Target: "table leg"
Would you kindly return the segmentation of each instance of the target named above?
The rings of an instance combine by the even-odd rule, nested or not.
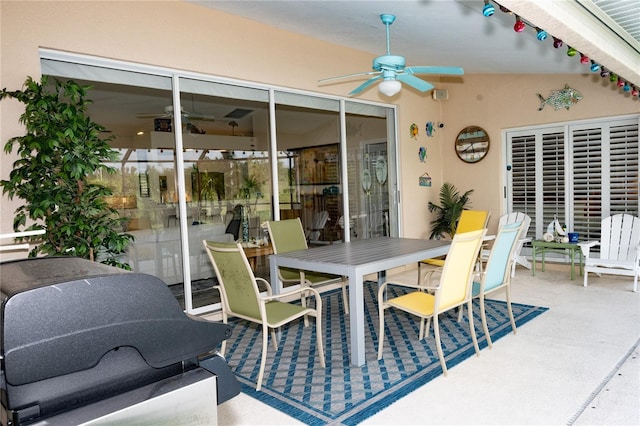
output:
[[[579,260],[580,264],[579,266],[580,270],[580,276],[583,276],[583,255],[582,251],[580,247],[578,247]]]
[[[532,276],[535,276],[536,268],[536,247],[537,246],[533,245],[532,250]]]
[[[571,259],[571,280],[573,281],[575,278],[575,269],[574,271],[575,265],[574,259],[575,255],[575,250],[573,249],[568,249]]]
[[[356,270],[351,270],[348,275],[349,283],[350,322],[350,337],[351,359],[351,364],[357,366],[363,366],[366,362],[365,357],[364,326],[364,301],[363,278],[362,274],[356,273]]]
[[[270,278],[273,294],[281,294],[281,284],[278,275],[278,269],[277,264],[275,260],[272,256],[269,256],[270,274]]]

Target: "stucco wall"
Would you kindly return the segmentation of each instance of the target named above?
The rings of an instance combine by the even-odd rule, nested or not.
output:
[[[354,81],[318,87],[317,79],[365,70],[370,67],[371,54],[344,48],[261,25],[254,22],[180,2],[66,2],[4,1],[0,1],[0,79],[2,87],[18,89],[27,76],[40,77],[38,50],[41,47],[186,70],[332,94],[344,95],[354,87]],[[441,102],[434,101],[430,95],[404,90],[392,98],[380,98],[376,90],[367,90],[361,98],[399,105],[398,128],[403,234],[410,237],[427,237],[428,231],[427,201],[437,199],[439,188],[443,181],[453,182],[461,189],[474,189],[473,207],[491,209],[495,220],[502,212],[501,129],[510,127],[640,112],[640,101],[628,99],[592,75],[466,75],[462,78],[438,82],[437,78],[429,79],[440,88],[449,90],[450,100]],[[466,165],[457,158],[453,150],[453,141],[459,130],[471,123],[484,127],[493,139],[488,158],[475,165]],[[566,82],[583,92],[584,100],[569,111],[537,110],[539,103],[535,94],[539,92],[546,96],[550,90],[561,88]],[[13,101],[2,101],[0,105],[0,142],[3,146],[9,137],[23,134],[18,119],[22,107]],[[0,213],[0,232],[11,232],[12,212],[18,204],[3,198]],[[0,178],[6,179],[15,158],[4,154],[0,158]],[[445,123],[445,128],[436,130],[433,138],[426,138],[424,127],[427,121]],[[433,179],[432,188],[418,187],[418,176],[427,171]],[[417,142],[409,137],[409,125],[415,122],[421,131]],[[426,163],[419,162],[418,149],[422,144],[427,148],[428,156]]]

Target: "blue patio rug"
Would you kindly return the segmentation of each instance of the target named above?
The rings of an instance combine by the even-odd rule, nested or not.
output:
[[[255,390],[261,355],[261,327],[242,320],[231,321],[234,331],[227,344],[226,358],[241,384],[243,392],[309,425],[336,424],[352,425],[359,423],[442,373],[437,354],[432,329],[428,338],[418,342],[419,321],[409,315],[393,309],[387,310],[385,322],[386,332],[383,360],[377,361],[378,328],[377,285],[371,282],[365,282],[365,327],[368,332],[366,341],[366,365],[361,367],[350,366],[349,352],[349,317],[344,315],[342,300],[339,289],[323,293],[323,327],[326,361],[326,368],[321,368],[316,353],[315,326],[304,327],[301,320],[282,328],[282,335],[277,352],[270,342],[265,370],[265,379],[260,393]],[[457,322],[457,313],[443,314],[440,321],[443,350],[449,368],[474,355],[474,351],[465,310],[462,322]],[[488,299],[486,305],[490,332],[494,342],[511,331],[506,303]],[[512,303],[517,326],[520,326],[549,309]],[[487,346],[480,319],[479,305],[474,303],[474,322],[481,349]],[[405,290],[389,287],[389,297],[396,295]]]

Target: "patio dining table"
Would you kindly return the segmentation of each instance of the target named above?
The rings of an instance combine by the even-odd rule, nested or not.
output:
[[[303,250],[271,255],[269,258],[271,283],[274,293],[279,294],[283,289],[277,273],[279,266],[333,274],[349,277],[350,341],[351,364],[357,366],[365,365],[364,293],[363,284],[365,275],[378,273],[378,284],[385,280],[387,270],[429,258],[445,255],[449,251],[450,241],[386,237],[376,237],[329,245]]]

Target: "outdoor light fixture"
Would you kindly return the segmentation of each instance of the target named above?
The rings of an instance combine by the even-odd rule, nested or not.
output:
[[[526,26],[526,24],[522,21],[520,17],[516,15],[516,21],[513,28],[515,32],[521,32],[525,30]]]
[[[576,49],[567,45],[567,49],[566,53],[568,57],[579,56],[581,64],[589,65],[591,73],[599,73],[602,78],[609,78],[610,82],[618,87],[624,89],[619,93],[630,93],[631,99],[640,96],[640,87],[632,84],[610,70],[605,68],[602,64],[598,63]],[[484,0],[484,6],[481,13],[486,17],[494,15],[497,7],[502,12],[515,16],[515,23],[513,27],[514,31],[518,33],[525,31],[527,26],[536,29],[536,40],[543,41],[551,36],[553,40],[553,47],[557,49],[564,45],[562,39],[556,37],[544,30],[534,25],[498,3],[500,0]],[[381,93],[388,96],[392,96],[400,90],[400,83],[393,81],[389,81],[385,80],[378,86]]]
[[[485,4],[483,8],[483,14],[485,17],[489,17],[493,15],[495,12],[495,7],[491,4],[490,4],[489,0],[485,0],[484,2]]]
[[[544,41],[547,37],[548,36],[547,32],[537,27],[536,28],[537,34],[536,36],[539,41]]]
[[[401,84],[399,81],[392,79],[384,80],[378,85],[379,92],[387,96],[392,96],[398,93],[401,89]]]

